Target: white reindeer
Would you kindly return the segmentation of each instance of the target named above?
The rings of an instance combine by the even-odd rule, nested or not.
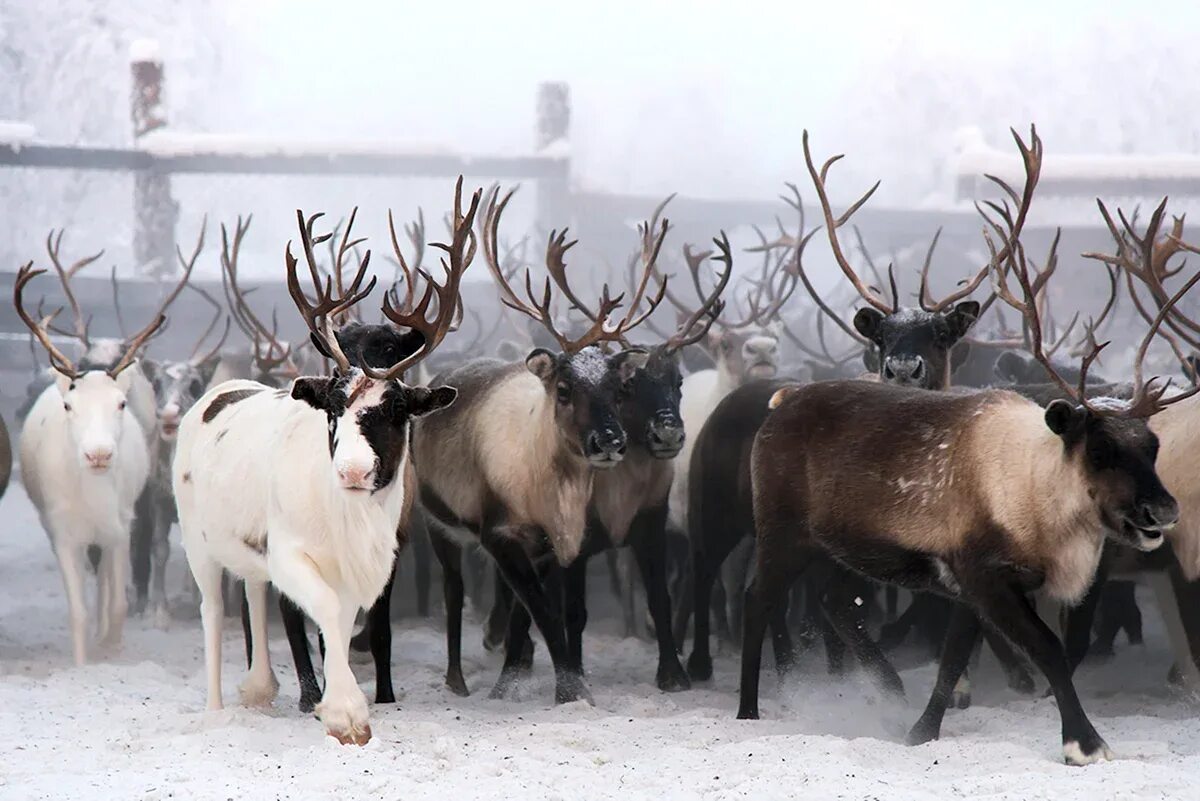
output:
[[[52,315],[39,322],[32,319],[23,308],[22,293],[29,281],[45,272],[27,264],[19,271],[14,291],[14,302],[19,316],[48,352],[56,374],[54,383],[44,390],[27,416],[19,444],[24,485],[50,538],[61,570],[68,600],[74,659],[81,666],[87,659],[83,561],[86,548],[98,545],[101,554],[97,572],[97,636],[103,648],[119,645],[127,612],[126,579],[129,561],[130,530],[135,503],[146,482],[150,463],[145,433],[126,400],[136,371],[126,369],[133,365],[140,347],[166,322],[161,313],[131,341],[120,359],[108,369],[78,369],[51,341],[48,329]]]
[[[343,743],[365,744],[371,737],[366,700],[347,661],[351,629],[358,609],[371,607],[388,580],[397,548],[397,529],[413,500],[415,477],[409,456],[410,420],[453,403],[455,389],[408,387],[398,378],[437,347],[455,320],[461,275],[474,256],[475,240],[471,230],[481,192],[476,192],[466,216],[461,213],[461,177],[456,193],[454,226],[444,284],[429,280],[419,302],[412,282],[403,305],[385,296],[382,313],[394,323],[424,335],[422,348],[385,371],[353,367],[339,346],[332,322],[369,293],[376,281],[358,291],[370,254],[366,254],[346,292],[336,299],[328,281],[323,289],[313,255],[312,222],[298,212],[301,238],[318,296],[315,306],[306,298],[296,275],[296,260],[287,251],[287,279],[292,298],[309,326],[314,344],[337,365],[333,376],[296,378],[289,390],[276,390],[253,381],[229,381],[207,392],[181,420],[172,477],[186,555],[201,592],[209,709],[222,709],[221,680],[222,568],[245,580],[252,636],[251,670],[240,688],[244,705],[271,704],[279,687],[270,665],[266,631],[266,582],[271,582],[318,623],[326,645],[325,690],[316,710],[328,733]],[[437,314],[432,321],[425,318],[436,293]]]

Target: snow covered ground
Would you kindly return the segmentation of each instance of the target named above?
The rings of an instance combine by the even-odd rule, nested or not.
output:
[[[901,671],[909,693],[907,704],[888,703],[858,679],[838,683],[824,676],[817,659],[782,689],[766,676],[762,722],[736,722],[736,661],[730,654],[719,657],[714,685],[675,695],[660,694],[652,684],[656,651],[650,643],[615,636],[613,624],[600,620],[585,652],[596,705],[554,706],[544,648],[519,701],[487,701],[500,659],[482,650],[477,625],[466,626],[466,673],[473,697],[461,700],[442,689],[444,642],[440,629],[408,621],[397,624],[394,674],[399,704],[372,708],[374,740],[364,748],[337,745],[314,718],[296,711],[297,691],[280,625],[273,624],[272,653],[283,688],[271,713],[241,709],[234,704],[243,669],[240,627],[231,619],[225,642],[225,712],[203,712],[202,640],[198,622],[180,620],[166,633],[137,618],[130,623],[123,652],[78,670],[71,665],[63,590],[47,542],[19,485],[13,485],[0,510],[0,799],[262,799],[269,798],[406,799],[664,799],[706,798],[920,799],[1195,799],[1200,791],[1200,725],[1196,700],[1163,687],[1170,658],[1152,603],[1146,597],[1147,648],[1121,647],[1116,660],[1083,668],[1080,684],[1085,706],[1120,759],[1081,769],[1061,765],[1057,713],[1052,700],[1015,696],[986,663],[976,677],[974,708],[948,714],[942,741],[913,749],[900,744],[903,733],[918,715],[934,677],[929,664]],[[373,691],[372,668],[358,667],[368,698]],[[172,569],[184,569],[176,548]]]

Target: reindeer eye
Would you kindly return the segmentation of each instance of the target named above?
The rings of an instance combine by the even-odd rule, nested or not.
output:
[[[127,401],[123,400],[119,402],[118,407],[119,410],[125,410],[127,406]]]
[[[559,403],[565,405],[569,403],[571,399],[571,394],[570,387],[565,384],[560,383],[557,387],[557,399]]]
[[[63,407],[65,411],[70,412],[72,408],[70,404],[71,403],[64,402]]]

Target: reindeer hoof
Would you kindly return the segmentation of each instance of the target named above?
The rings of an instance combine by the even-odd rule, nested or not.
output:
[[[555,692],[555,704],[564,704],[582,700],[594,706],[594,700],[581,675],[573,673],[564,673],[559,675]]]
[[[263,708],[271,706],[277,696],[279,687],[278,682],[273,673],[268,676],[267,680],[258,680],[248,677],[239,688],[239,696],[242,706],[256,708]]]
[[[950,696],[949,707],[951,708],[964,710],[970,708],[972,701],[971,691],[965,691],[953,690]]]
[[[363,724],[362,728],[352,728],[349,730],[340,732],[331,730],[327,730],[328,734],[338,740],[341,745],[354,745],[361,746],[365,745],[370,741],[372,734],[369,724]]]
[[[921,745],[939,739],[940,733],[940,727],[936,727],[931,724],[927,723],[923,720],[919,720],[913,727],[905,738],[906,745],[911,746]]]
[[[660,667],[656,677],[656,683],[659,689],[664,692],[678,692],[692,689],[688,674],[676,660]]]
[[[1093,733],[1090,737],[1084,739],[1083,743],[1073,740],[1064,741],[1063,748],[1064,763],[1073,766],[1081,766],[1114,759],[1114,754],[1104,741],[1097,735]]]
[[[470,694],[469,690],[461,673],[452,674],[448,673],[445,680],[447,688],[456,695],[467,698]]]
[[[688,660],[687,667],[690,680],[698,682],[711,680],[712,676],[713,670],[711,656],[699,656],[694,650]]]

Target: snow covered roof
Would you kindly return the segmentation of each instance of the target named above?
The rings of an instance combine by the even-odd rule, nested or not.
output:
[[[29,144],[36,137],[36,130],[33,125],[24,122],[0,120],[0,145],[7,145],[15,149],[22,145]]]

